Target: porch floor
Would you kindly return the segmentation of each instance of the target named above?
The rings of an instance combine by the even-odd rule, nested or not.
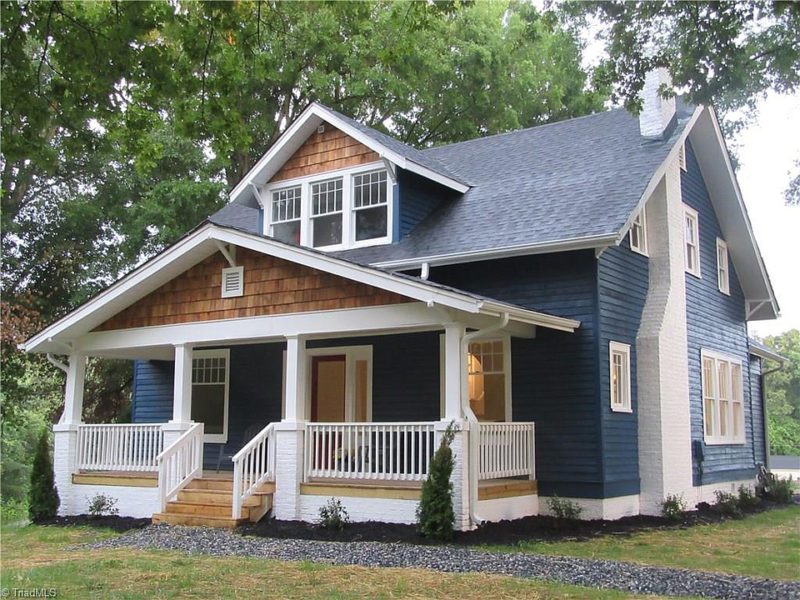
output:
[[[300,485],[300,494],[353,497],[385,498],[419,500],[421,493],[422,481],[400,481],[349,479],[314,479]],[[506,478],[479,481],[478,500],[486,500],[521,496],[534,495],[539,491],[536,480],[517,478]]]

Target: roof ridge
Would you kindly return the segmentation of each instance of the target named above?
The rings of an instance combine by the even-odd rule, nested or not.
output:
[[[536,129],[540,129],[577,121],[585,119],[613,113],[619,111],[625,111],[624,107],[615,107],[608,110],[570,118],[562,120],[545,123],[524,128],[469,139],[442,145],[429,147],[419,151],[427,153],[427,152],[480,141],[511,135],[518,134]]]

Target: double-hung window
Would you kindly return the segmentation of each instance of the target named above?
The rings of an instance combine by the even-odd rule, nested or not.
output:
[[[313,183],[311,187],[311,212],[312,234],[312,246],[316,248],[342,244],[343,196],[343,178],[329,180]]]
[[[725,241],[717,237],[717,264],[718,286],[719,292],[730,295],[729,261],[727,245]]]
[[[612,411],[619,412],[632,412],[631,401],[631,388],[630,345],[612,341],[609,345],[610,391],[610,406]]]
[[[273,191],[272,196],[272,203],[270,235],[278,240],[300,245],[301,213],[301,186],[295,186]]]
[[[508,339],[495,339],[497,340],[476,341],[469,344],[467,360],[468,364],[468,390],[471,410],[480,421],[492,421],[499,422],[506,421],[510,415],[506,414],[510,392],[509,384],[510,376],[510,367],[507,350],[509,346]]]
[[[727,444],[744,443],[744,422],[742,368],[740,361],[731,357],[704,350],[701,353],[702,371],[701,375],[702,381],[704,437],[707,444]]]
[[[685,270],[695,276],[700,277],[699,230],[698,212],[684,205],[684,235],[685,257]]]
[[[386,237],[388,221],[387,174],[385,170],[353,175],[353,209],[355,234],[354,238],[356,242]]]
[[[630,229],[630,246],[632,250],[646,256],[648,253],[647,245],[646,214],[644,206],[634,219]]]

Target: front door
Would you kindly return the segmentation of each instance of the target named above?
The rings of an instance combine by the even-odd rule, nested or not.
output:
[[[346,420],[346,387],[347,359],[346,355],[312,356],[312,373],[311,418],[313,422],[331,422],[340,423]]]

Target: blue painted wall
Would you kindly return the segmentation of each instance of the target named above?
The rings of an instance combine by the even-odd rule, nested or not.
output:
[[[638,413],[636,339],[647,294],[649,279],[648,258],[630,250],[629,237],[626,236],[620,246],[607,249],[598,260],[598,304],[599,334],[598,338],[600,415],[602,431],[603,471],[608,496],[634,494],[639,493],[638,441],[637,417]],[[609,344],[612,340],[631,345],[631,402],[633,413],[613,412],[610,407]]]
[[[718,291],[717,278],[716,237],[723,237],[693,149],[687,140],[686,147],[687,172],[682,173],[681,186],[684,203],[698,211],[701,278],[686,273],[687,328],[692,439],[703,442],[703,419],[700,350],[705,348],[729,355],[741,361],[743,373],[743,386],[746,444],[704,445],[702,465],[695,456],[694,471],[694,484],[698,485],[747,478],[754,473],[753,419],[751,409],[748,340],[745,319],[745,301],[732,261],[730,261],[730,296]]]
[[[174,363],[166,361],[135,361],[132,398],[132,423],[163,423],[172,419]]]
[[[419,223],[439,206],[441,202],[453,197],[452,192],[429,180],[403,169],[398,169],[398,192],[397,196],[399,203],[399,238],[403,237],[410,233]]]
[[[765,405],[766,399],[764,395],[764,384],[762,372],[763,362],[759,357],[754,356],[750,356],[750,389],[753,436],[753,449],[754,461],[756,465],[766,465],[766,441],[764,433],[764,425]]]
[[[580,328],[573,334],[540,328],[535,339],[512,338],[512,387],[514,420],[534,420],[536,424],[537,477],[541,494],[598,498],[613,492],[604,480],[598,380],[596,312],[597,308],[597,262],[591,250],[550,255],[540,255],[432,268],[430,278],[436,281],[537,310],[582,321]]]

